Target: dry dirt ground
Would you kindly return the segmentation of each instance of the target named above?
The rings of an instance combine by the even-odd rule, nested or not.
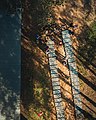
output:
[[[22,114],[29,120],[44,120],[42,119],[49,120],[56,120],[56,116],[55,115],[56,113],[53,100],[52,93],[52,89],[50,77],[50,73],[48,65],[48,60],[46,55],[40,46],[36,45],[36,44],[33,39],[35,38],[31,36],[36,32],[34,32],[36,29],[34,24],[32,27],[33,32],[29,30],[30,26],[31,23],[29,17],[27,20],[28,14],[26,9],[24,14],[23,19],[25,30],[23,33],[22,38],[22,86],[21,93],[22,91],[21,100],[21,114]],[[84,12],[84,6],[81,0],[78,0],[76,6],[74,6],[72,2],[63,4],[65,5],[60,5],[52,6],[53,15],[55,23],[59,25],[67,24],[67,25],[71,22],[75,23],[73,24],[78,24],[78,28],[73,32],[75,33],[71,38],[73,43],[74,51],[76,59],[79,76],[80,82],[81,100],[82,98],[83,113],[85,117],[84,120],[95,120],[96,118],[96,69],[93,64],[88,65],[90,66],[85,65],[86,56],[80,55],[84,60],[85,61],[78,59],[79,52],[78,54],[77,50],[79,47],[79,36],[85,36],[82,33],[85,28],[85,26],[89,27],[89,25],[93,22],[96,17],[94,13],[94,9],[92,9],[92,13],[88,14]],[[57,52],[58,57],[57,61],[58,65],[58,71],[60,78],[60,83],[62,94],[63,103],[65,111],[66,120],[75,120],[74,110],[73,103],[71,85],[70,77],[68,68],[62,64],[61,58],[65,55],[63,46],[56,43],[55,48]],[[40,99],[44,98],[45,100],[44,95],[41,94],[44,92],[45,88],[49,89],[45,91],[50,94],[46,95],[48,94],[45,93],[45,96],[50,96],[46,104],[46,102],[39,103]],[[43,117],[40,118],[34,114],[39,111],[42,110],[44,114]],[[40,94],[40,98],[35,95],[37,94],[34,93],[37,88],[41,90]],[[43,80],[48,81],[41,85],[39,86],[40,82],[43,82],[37,77],[39,76],[42,80],[42,76],[45,75],[43,79]],[[57,36],[55,36],[56,41],[59,41],[60,38]],[[25,86],[28,86],[32,89],[29,89]],[[37,107],[40,108],[38,111]],[[26,115],[24,113],[25,111]]]

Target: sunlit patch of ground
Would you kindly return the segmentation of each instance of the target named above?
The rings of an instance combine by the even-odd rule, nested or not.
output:
[[[23,38],[22,47],[29,52],[31,57],[33,58],[29,59],[32,60],[31,63],[27,60],[30,64],[29,64],[28,68],[29,67],[32,67],[31,72],[33,68],[35,68],[34,71],[36,72],[33,72],[34,76],[32,79],[35,81],[34,84],[34,88],[33,90],[35,95],[34,98],[35,98],[36,96],[37,100],[36,102],[40,101],[42,104],[42,100],[44,103],[44,100],[47,94],[49,91],[50,96],[49,103],[44,104],[44,106],[39,106],[40,103],[34,106],[32,100],[29,106],[27,104],[27,107],[29,107],[27,111],[29,115],[30,116],[37,120],[41,119],[43,120],[43,118],[39,118],[36,113],[36,112],[40,112],[41,108],[44,113],[44,119],[49,120],[56,120],[56,112],[54,107],[54,103],[52,93],[52,89],[50,77],[50,72],[48,66],[48,61],[47,57],[44,52],[40,49],[40,47],[35,44],[33,38],[28,40],[24,39]],[[65,5],[60,5],[52,6],[52,11],[54,17],[54,21],[59,25],[63,25],[63,24],[67,26],[67,28],[71,21],[74,25],[77,24],[78,26],[74,31],[75,34],[72,36],[71,37],[73,43],[73,47],[77,50],[79,46],[79,36],[82,32],[84,28],[85,24],[89,26],[94,19],[95,18],[95,15],[93,13],[89,16],[86,18],[90,20],[88,21],[85,20],[86,16],[85,12],[84,11],[84,6],[81,0],[78,0],[78,1],[74,3],[76,5],[74,6],[72,2],[68,3],[63,4]],[[72,95],[71,84],[69,72],[68,68],[62,64],[63,63],[58,60],[57,61],[58,66],[59,70],[60,80],[61,89],[62,93],[63,103],[65,110],[65,112],[66,120],[74,120],[74,112]],[[96,105],[95,100],[96,102],[95,92],[93,88],[92,90],[92,86],[88,85],[88,82],[84,82],[81,78],[80,80],[80,84],[81,92],[84,94],[81,94],[83,103],[83,109],[87,112],[96,117],[95,110]],[[92,77],[91,74],[88,69],[84,68],[81,67],[83,66],[80,62],[80,61],[79,59],[78,61],[76,56],[76,61],[78,66],[78,72],[88,79],[90,79],[90,82],[93,82],[91,78]],[[56,44],[55,47],[58,53],[64,56],[65,55],[64,51],[63,46],[58,46],[60,45]],[[42,77],[43,75],[45,76],[43,79],[45,81],[50,81],[50,82],[49,86],[45,87],[41,77],[41,79],[39,82],[38,77],[39,73]],[[55,36],[55,39],[58,41],[61,39],[57,37],[59,36]],[[26,27],[29,23],[28,24],[27,18],[25,21],[26,25],[25,25]],[[46,107],[47,104],[51,110],[50,112]],[[41,38],[45,39],[45,35],[42,33],[41,33],[43,37]],[[77,56],[78,54],[74,49],[74,51],[76,55]],[[45,79],[47,74],[49,78]],[[29,28],[30,27],[25,28],[27,29],[26,31],[26,33]],[[34,32],[37,29],[33,29],[33,34]],[[36,28],[34,24],[32,28]],[[48,89],[48,87],[51,88],[47,91],[46,89]],[[29,58],[24,57],[25,60]],[[27,94],[24,94],[25,96],[26,98]],[[94,17],[91,18],[90,16],[94,16]],[[35,64],[31,66],[31,64],[32,63],[33,64]],[[94,78],[95,80],[96,76],[94,76]],[[45,96],[45,97],[43,95],[41,94],[45,94]],[[24,106],[25,108],[23,109],[26,109],[26,106]],[[85,72],[86,74],[86,75],[84,74]],[[47,84],[47,82],[44,83]],[[50,18],[49,21],[50,23]],[[26,60],[25,61],[26,64]],[[45,70],[45,74],[44,72]]]

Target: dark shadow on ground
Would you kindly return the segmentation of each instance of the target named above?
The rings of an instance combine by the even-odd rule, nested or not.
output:
[[[89,81],[89,80],[79,73],[78,74],[78,75],[80,78],[82,80],[95,91],[96,91],[96,88],[95,90],[96,86]],[[70,84],[69,83],[67,80],[69,78],[67,77],[66,76],[62,71],[58,69],[60,79],[64,81],[64,82],[70,86],[72,85]],[[83,114],[85,117],[86,118],[88,118],[88,120],[92,120],[90,119],[95,120],[96,119],[96,118],[95,118],[88,112],[84,110],[82,110]],[[91,103],[94,107],[96,106],[96,102],[91,99],[85,95],[81,92],[80,91],[81,96],[85,98],[83,99],[85,99]],[[95,114],[96,114],[94,110],[92,109],[86,104],[82,101],[83,106],[84,105],[91,111]],[[68,102],[67,97],[65,101],[67,102],[70,103],[70,101]],[[71,102],[71,105],[73,105],[74,108],[74,103]],[[63,96],[63,95],[62,94],[62,96]]]
[[[77,57],[81,56],[84,60],[86,63],[86,65],[92,65],[95,69],[96,67],[96,65],[92,62],[94,61],[90,61],[85,55],[84,57],[84,54],[79,51],[81,50],[76,50],[73,46],[73,50],[79,55]],[[81,58],[81,60],[82,60],[82,59]]]
[[[79,43],[78,50],[75,50],[78,54],[79,55],[83,57],[86,61],[86,62],[89,66],[90,64],[94,67],[96,68],[96,64],[95,66],[96,62],[96,57],[95,59],[96,53],[96,46],[95,48],[96,40],[96,30],[95,32],[96,28],[95,25],[96,27],[96,21],[94,21],[89,27],[86,23],[82,31],[79,35],[80,36],[77,36],[78,41]]]
[[[84,110],[82,109],[84,108],[80,109],[77,105],[77,107],[81,112],[84,116],[84,119],[88,118],[86,119],[91,120],[95,120],[96,118],[95,118],[88,112]],[[74,108],[74,101],[73,103],[70,99],[66,98],[62,93],[62,97],[64,101],[68,102],[68,104],[72,105]],[[82,104],[84,104],[86,106],[83,102]],[[87,107],[88,107],[88,106],[87,105]],[[91,112],[91,109],[90,110]]]
[[[27,120],[21,113],[20,115],[20,120]]]
[[[32,106],[33,110],[36,110],[34,111],[39,112],[41,110],[45,113],[47,111],[51,111],[51,108],[49,104],[50,102],[49,103],[50,96],[49,92],[51,84],[50,80],[48,76],[48,72],[47,74],[49,68],[46,67],[46,63],[44,63],[43,59],[42,61],[43,57],[41,55],[45,53],[41,50],[40,49],[38,50],[36,43],[34,41],[30,41],[30,42],[27,40],[26,41],[30,43],[30,45],[28,44],[26,47],[26,43],[23,42],[24,40],[25,39],[22,39],[22,43],[23,43],[22,48],[22,55],[21,59],[22,58],[21,79],[22,79],[21,84],[22,84],[21,89],[21,97],[22,103],[25,109],[28,111],[30,106]],[[48,119],[47,117],[49,116],[44,115],[43,117],[47,120]],[[27,47],[29,47],[32,49],[27,49]],[[40,51],[42,52],[40,55]],[[36,51],[38,52],[35,52]]]

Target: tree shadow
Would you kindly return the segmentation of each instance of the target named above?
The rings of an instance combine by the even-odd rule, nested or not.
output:
[[[87,118],[88,120],[92,120],[90,119],[95,120],[96,118],[94,117],[88,112],[84,110],[83,111],[83,107],[82,109],[77,106],[76,106],[79,111],[80,109],[80,112],[84,115],[84,119]],[[68,98],[66,98],[62,93],[62,97],[64,101],[65,101],[69,104],[74,107],[74,102]],[[83,93],[80,95],[84,96],[84,98],[89,101],[93,103],[94,105],[94,101],[90,101],[88,97],[85,97],[85,95]],[[91,109],[89,110],[95,112],[90,108],[86,105],[86,104],[82,102],[82,104],[86,106],[88,109]],[[67,84],[68,84],[68,83],[67,82]],[[96,104],[96,103],[95,102],[95,104]],[[76,117],[76,116],[75,115],[75,117]],[[78,116],[77,115],[77,117],[78,117]]]
[[[95,47],[96,41],[95,37],[96,38],[95,32],[96,34],[95,29],[96,22],[94,20],[93,22],[89,27],[86,23],[82,31],[77,37],[79,43],[78,50],[76,52],[82,56],[86,61],[86,63],[90,65],[90,64],[94,66],[96,69],[96,65],[94,64],[96,61],[96,57],[95,59],[96,53],[96,48]]]
[[[61,63],[62,63],[65,56],[64,56],[61,54],[56,50],[55,52],[57,57],[57,60]]]
[[[83,82],[84,82],[91,88],[95,91],[96,91],[95,87],[96,89],[96,87],[92,82],[85,77],[80,73],[78,71],[78,75],[81,80],[83,80]],[[67,77],[66,76],[59,68],[58,70],[60,79],[61,79],[67,84],[70,86],[72,85],[70,84],[68,84],[70,83],[66,81],[66,78],[69,78]],[[78,58],[79,57],[75,55],[77,54],[73,54],[81,61],[88,70],[90,70],[90,72],[94,74],[95,76],[96,74],[89,66],[86,62],[79,58]],[[81,94],[85,99],[86,97],[86,100],[90,102],[95,108],[96,104],[96,103],[88,97],[83,94],[82,92]],[[57,52],[59,51],[56,51],[57,59],[60,63],[62,63],[62,59],[64,56],[59,53]],[[94,63],[91,63],[92,66],[95,67]],[[84,59],[86,60],[87,59],[84,55]],[[89,108],[87,109],[91,109],[86,105],[85,106]],[[92,114],[89,114],[89,118],[91,115]],[[88,115],[87,111],[86,114]],[[94,117],[91,118],[94,119]],[[92,109],[91,111],[93,111]],[[74,47],[74,49],[75,49],[75,48]],[[81,55],[81,54],[80,53],[80,55]],[[88,61],[87,60],[87,62],[88,62]],[[90,62],[91,62],[91,61],[90,60]],[[69,68],[69,67],[68,66],[68,68]],[[72,67],[72,69],[73,69],[73,68]],[[83,102],[83,104],[84,104],[84,103]],[[85,114],[85,116],[86,116],[86,115]]]
[[[23,14],[23,16],[22,20],[23,24],[22,28],[29,37],[35,38],[35,36],[36,34],[41,32],[41,28],[46,25],[47,25],[48,21],[48,17],[50,16],[50,8],[51,2],[46,0],[44,1],[45,0],[35,1],[36,0],[32,1],[28,0],[27,2],[22,2],[22,6],[24,10],[22,14]]]
[[[92,11],[92,2],[94,1],[88,0],[84,0],[84,4],[83,2],[84,6],[84,10],[86,11],[86,15],[85,19],[87,19]]]
[[[49,103],[50,96],[49,92],[50,90],[51,82],[48,76],[48,72],[49,68],[47,63],[45,61],[44,63],[45,57],[45,49],[46,45],[44,44],[36,44],[36,34],[41,34],[42,28],[44,25],[45,27],[48,22],[47,19],[50,11],[49,8],[49,1],[41,1],[43,0],[37,1],[32,1],[28,0],[27,2],[23,2],[22,5],[24,10],[22,14],[23,14],[22,21],[23,24],[22,29],[22,44],[23,42],[22,48],[22,52],[21,50],[22,56],[22,67],[21,71],[22,77],[21,85],[22,83],[21,90],[21,99],[24,107],[28,112],[31,105],[33,109],[38,112],[41,110],[45,113],[44,114],[45,119],[48,119],[49,117],[49,113],[47,113],[51,111],[50,101]],[[25,40],[24,39],[28,38],[29,39]],[[25,35],[25,38],[24,37]]]
[[[91,99],[85,95],[81,92],[79,93],[88,101],[95,107],[96,107],[96,102],[95,102]]]
[[[45,54],[43,51],[40,53],[41,50],[36,44],[34,41],[31,41],[25,40],[30,43],[28,44],[27,42],[27,46],[26,47],[26,42],[24,43],[23,41],[22,50],[22,59],[21,80],[22,80],[21,83],[22,84],[21,89],[21,97],[22,103],[24,107],[28,112],[31,105],[34,111],[35,108],[35,111],[39,112],[40,108],[45,114],[47,110],[49,113],[51,110],[50,101],[49,103],[50,96],[51,82],[47,72],[48,72],[49,68],[50,67],[45,67],[49,65],[47,63],[43,61]],[[44,115],[43,117],[47,118],[49,115],[48,116]],[[31,47],[27,49],[28,45],[29,47]],[[38,48],[40,49],[38,51]],[[43,54],[43,58],[42,56]],[[35,52],[36,51],[38,52]]]
[[[79,56],[77,57],[81,56],[84,60],[85,62],[86,60],[86,65],[90,65],[89,64],[93,66],[95,69],[96,67],[96,65],[89,59],[82,53],[81,54],[80,50],[77,50],[73,47],[72,47],[76,53],[78,53]],[[79,49],[79,48],[78,47],[78,49]],[[82,59],[82,61],[83,61],[83,60]]]
[[[95,85],[82,75],[79,73],[78,74],[79,77],[82,81],[83,79],[83,83],[84,82],[95,91],[96,91],[96,85]]]
[[[20,120],[27,120],[21,113],[20,115]]]

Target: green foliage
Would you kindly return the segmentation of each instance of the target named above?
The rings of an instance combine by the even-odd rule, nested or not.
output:
[[[94,62],[95,62],[96,50],[96,46],[95,48],[96,42],[96,22],[93,22],[90,26],[90,27],[87,26],[83,32],[81,36],[83,37],[81,38],[80,43],[79,52],[85,56],[89,61]]]
[[[91,29],[92,30],[88,31],[88,37],[91,42],[96,42],[96,22],[95,22],[91,25]]]
[[[87,31],[87,41],[88,39],[87,44],[87,49],[88,57],[91,61],[95,59],[94,58],[96,54],[96,46],[95,48],[96,42],[96,22],[95,22],[91,25],[91,29]]]
[[[67,0],[53,0],[53,4],[58,5],[64,4],[63,3]]]

